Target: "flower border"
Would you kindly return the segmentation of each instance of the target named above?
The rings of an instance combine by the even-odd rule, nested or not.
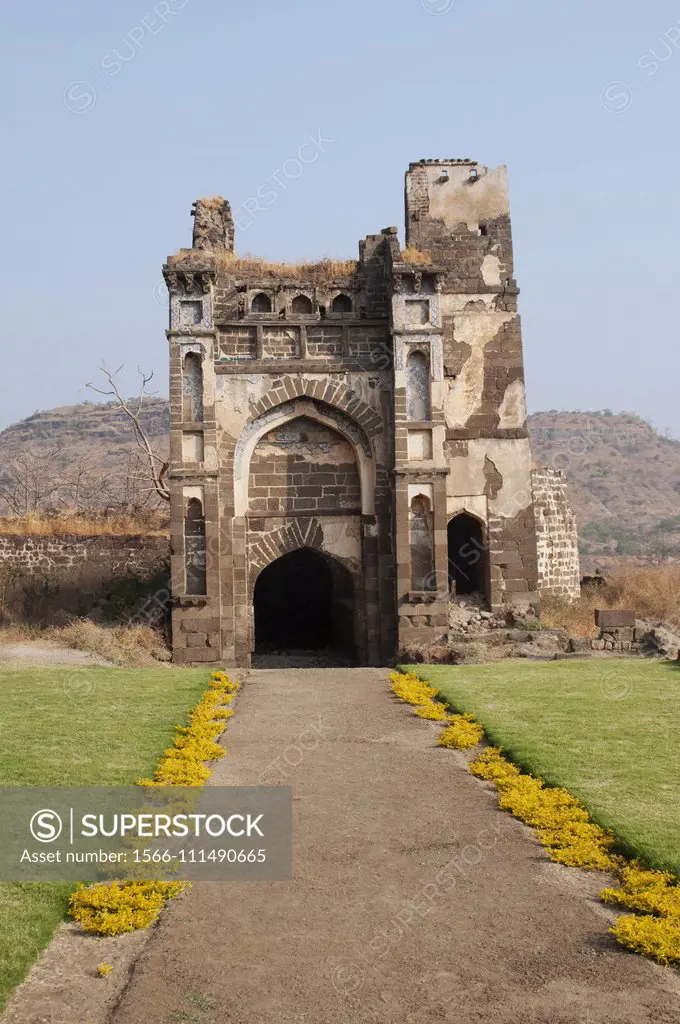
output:
[[[537,839],[547,850],[551,860],[566,865],[607,872],[614,876],[619,887],[606,887],[599,896],[604,902],[635,911],[619,918],[609,930],[620,944],[665,966],[680,964],[680,883],[671,873],[647,869],[637,860],[631,860],[616,852],[616,838],[613,833],[596,824],[583,804],[564,788],[547,786],[543,780],[523,772],[503,755],[502,748],[487,746],[467,765],[474,775],[493,784],[499,793],[499,807],[535,829]],[[421,718],[446,723],[437,740],[438,746],[469,751],[485,740],[484,730],[471,714],[449,713],[439,691],[415,674],[396,671],[390,675],[392,691],[401,700],[416,707],[415,715]]]
[[[137,785],[146,787],[157,786],[199,787],[204,785],[213,774],[204,762],[221,759],[227,752],[217,741],[234,713],[229,707],[240,688],[240,683],[231,680],[222,670],[212,673],[210,685],[198,704],[190,711],[188,727],[177,725],[173,746],[165,750],[152,779],[138,779]],[[146,928],[155,922],[166,903],[187,889],[189,883],[126,879],[79,886],[71,896],[69,913],[87,933],[103,936],[112,936]]]

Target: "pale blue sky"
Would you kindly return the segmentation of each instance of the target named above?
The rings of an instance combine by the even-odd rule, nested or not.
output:
[[[632,409],[680,437],[677,326],[680,213],[680,4],[659,0],[576,0],[568,5],[525,0],[351,0],[342,3],[202,0],[35,1],[29,4],[8,0],[0,45],[3,134],[0,280],[5,372],[0,382],[0,427],[33,411],[92,397],[82,388],[102,359],[115,366],[154,368],[160,393],[166,393],[166,317],[157,286],[164,257],[191,242],[190,206],[197,196],[222,193],[236,208],[279,172],[278,199],[237,236],[237,249],[277,259],[356,255],[358,238],[397,223],[403,240],[403,174],[411,159],[458,156],[509,165],[530,409]],[[317,131],[330,141],[296,180],[279,171]]]

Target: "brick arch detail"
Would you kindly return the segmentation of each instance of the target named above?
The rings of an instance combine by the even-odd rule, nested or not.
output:
[[[254,596],[255,585],[261,572],[280,557],[302,548],[307,548],[335,561],[349,572],[356,585],[361,575],[347,561],[328,551],[323,546],[324,536],[321,524],[317,518],[308,518],[298,517],[283,526],[264,532],[251,534],[248,541],[248,562],[249,570],[248,593],[251,603]]]
[[[343,382],[330,380],[318,380],[310,381],[300,377],[284,376],[279,383],[262,397],[250,406],[249,423],[276,406],[297,398],[309,398],[324,402],[344,412],[351,418],[361,425],[369,437],[382,432],[383,424],[381,416],[359,397]]]
[[[308,416],[329,427],[345,438],[351,445],[354,451],[361,485],[361,498],[362,514],[375,515],[376,471],[376,462],[370,442],[363,428],[344,411],[334,407],[324,407],[324,403],[302,398],[289,400],[278,406],[274,406],[246,424],[236,445],[234,457],[234,496],[236,517],[247,514],[249,478],[251,458],[260,439],[268,431],[302,416]]]

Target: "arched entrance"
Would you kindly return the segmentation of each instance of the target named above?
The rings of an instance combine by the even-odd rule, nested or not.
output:
[[[301,662],[314,655],[340,663],[354,663],[356,655],[354,629],[354,588],[351,574],[340,563],[309,548],[301,548],[281,556],[262,570],[256,582],[254,591],[255,657],[282,654],[300,657]]]
[[[454,595],[478,595],[488,600],[488,552],[482,523],[470,514],[463,512],[454,517],[448,524],[448,554],[450,589]]]

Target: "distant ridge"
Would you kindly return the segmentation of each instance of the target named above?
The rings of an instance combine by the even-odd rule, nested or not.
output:
[[[649,423],[632,413],[550,411],[535,413],[529,420],[535,462],[565,470],[569,484],[570,499],[578,520],[583,554],[639,556],[657,561],[669,556],[680,557],[680,442],[661,435]]]
[[[571,502],[578,519],[583,553],[588,556],[627,555],[661,560],[664,556],[680,557],[680,442],[661,435],[648,423],[631,413],[549,411],[536,413],[529,418],[534,462],[565,470],[569,482]],[[65,474],[81,462],[97,467],[97,471],[111,478],[122,478],[128,467],[133,438],[126,417],[114,403],[85,403],[37,412],[0,432],[0,482],[13,461],[29,453],[56,451],[54,466]],[[150,398],[145,403],[144,422],[149,435],[161,456],[168,451],[168,405],[166,399]]]

